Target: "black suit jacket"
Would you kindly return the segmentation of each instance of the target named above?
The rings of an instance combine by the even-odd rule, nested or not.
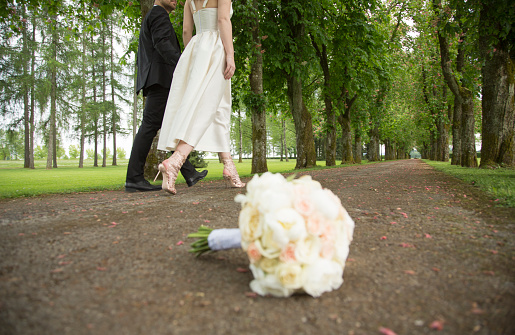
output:
[[[173,74],[181,53],[181,48],[174,29],[170,21],[169,15],[163,7],[159,6],[153,6],[144,19],[140,31],[137,60],[137,65],[138,69],[136,91],[138,94],[141,89],[157,84],[165,88],[170,88]]]

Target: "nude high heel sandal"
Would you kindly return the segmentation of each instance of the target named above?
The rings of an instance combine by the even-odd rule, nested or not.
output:
[[[233,161],[232,159],[222,159],[222,161],[224,165],[223,177],[225,181],[226,181],[228,186],[235,188],[241,188],[245,187],[246,184],[242,182],[241,181]]]
[[[187,157],[178,151],[175,151],[173,155],[169,158],[161,163],[158,167],[159,171],[154,180],[155,181],[160,173],[163,173],[163,178],[162,189],[174,195],[176,194],[175,183],[179,172]]]

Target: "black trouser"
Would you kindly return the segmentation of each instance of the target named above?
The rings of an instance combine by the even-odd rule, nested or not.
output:
[[[131,182],[135,183],[144,180],[144,166],[154,138],[161,127],[169,92],[169,88],[165,88],[159,85],[154,85],[145,89],[146,100],[143,115],[143,120],[134,140],[128,165],[126,178],[126,182]],[[193,178],[196,172],[194,167],[187,159],[181,169],[181,174],[186,178]]]

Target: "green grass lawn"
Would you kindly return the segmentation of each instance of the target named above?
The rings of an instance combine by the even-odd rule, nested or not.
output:
[[[105,167],[93,167],[93,160],[84,161],[84,168],[78,169],[78,160],[58,160],[58,168],[46,170],[46,160],[35,161],[35,169],[23,169],[23,161],[0,161],[0,198],[11,198],[23,196],[34,196],[43,194],[79,192],[101,190],[121,190],[124,186],[128,159],[118,161],[118,166],[109,165]],[[295,160],[285,161],[270,159],[267,163],[269,171],[275,173],[293,171],[295,166]],[[209,159],[207,168],[209,172],[205,180],[213,180],[222,179],[223,165],[216,159]],[[244,159],[242,163],[235,163],[241,177],[251,176],[251,159]],[[318,161],[318,168],[325,168],[325,161]],[[178,184],[186,182],[179,173]],[[156,185],[161,182],[156,181]]]
[[[23,169],[23,161],[0,161],[0,198],[10,198],[28,196],[35,196],[43,194],[68,193],[101,190],[123,190],[128,159],[118,161],[118,166],[93,167],[93,160],[86,160],[82,169],[78,169],[78,160],[58,160],[58,168],[46,170],[46,160],[35,161],[35,169]],[[456,166],[443,162],[436,162],[425,160],[426,163],[443,172],[454,176],[478,187],[492,196],[499,199],[498,204],[504,206],[515,207],[515,169],[473,169]],[[268,159],[267,164],[269,172],[277,173],[294,172],[295,160],[287,162],[276,159]],[[222,178],[223,164],[219,163],[217,159],[209,159],[207,168],[209,172],[205,180],[216,180]],[[251,159],[244,159],[242,163],[235,163],[241,177],[251,176]],[[317,169],[325,169],[325,161],[317,161]],[[177,183],[184,183],[184,180],[180,174]],[[341,164],[334,167],[341,167]]]

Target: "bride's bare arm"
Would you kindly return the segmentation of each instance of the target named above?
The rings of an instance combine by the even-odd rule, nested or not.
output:
[[[218,0],[218,26],[220,31],[220,35],[226,54],[226,67],[224,73],[224,78],[228,80],[234,75],[235,69],[234,53],[232,31],[232,24],[230,18],[231,4],[231,0]]]
[[[183,39],[184,47],[186,47],[192,37],[194,26],[193,16],[192,14],[190,1],[188,0],[186,1],[185,1],[183,17]]]

